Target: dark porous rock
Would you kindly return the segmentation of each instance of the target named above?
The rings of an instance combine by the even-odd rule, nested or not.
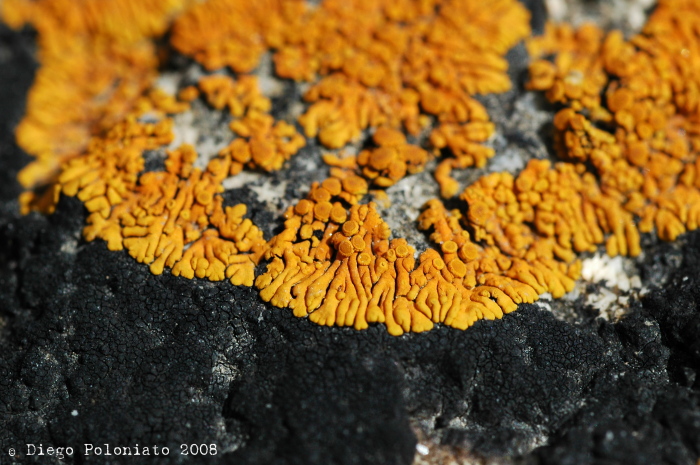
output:
[[[664,288],[652,290],[616,325],[601,324],[599,332],[611,357],[586,388],[585,404],[563,424],[560,432],[549,439],[549,445],[534,452],[540,462],[548,464],[621,463],[663,463],[694,464],[700,456],[700,384],[696,376],[700,366],[700,321],[698,276],[700,272],[700,234],[690,233],[682,249],[683,261]]]

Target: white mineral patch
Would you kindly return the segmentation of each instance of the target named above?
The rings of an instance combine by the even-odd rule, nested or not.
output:
[[[233,138],[233,134],[228,135],[229,130],[224,125],[224,129],[215,133],[211,133],[202,127],[201,123],[193,110],[189,110],[173,117],[173,131],[174,137],[173,141],[167,148],[171,150],[179,147],[183,144],[189,144],[194,146],[199,156],[194,163],[194,167],[204,170],[211,159],[217,156],[220,150],[226,147]],[[200,119],[207,116],[202,115]]]
[[[218,385],[227,385],[240,378],[240,372],[236,367],[236,365],[227,359],[225,355],[215,353],[214,356],[215,360],[212,369],[212,374]]]
[[[304,171],[313,172],[319,169],[320,163],[323,163],[320,157],[310,156],[304,156],[301,153],[294,156],[299,158],[296,161],[301,167]]]
[[[273,185],[270,180],[266,180],[262,185],[249,185],[249,189],[253,191],[257,196],[257,200],[259,201],[273,204],[280,200],[285,198],[285,191],[287,186],[287,182],[281,182],[277,185]]]
[[[66,240],[61,246],[60,250],[62,253],[71,254],[75,254],[77,250],[78,242],[78,240],[77,240],[73,238]]]
[[[255,72],[260,90],[266,97],[275,97],[284,94],[284,87],[281,80],[274,77],[272,57],[271,53],[267,53],[262,56],[258,67]]]
[[[619,296],[612,291],[606,288],[601,288],[599,293],[587,295],[586,304],[596,308],[599,312],[599,316],[605,320],[614,322],[620,319],[628,310],[629,296]]]
[[[622,29],[625,34],[629,35],[639,31],[646,21],[649,8],[654,4],[654,0],[596,0],[584,2],[569,0],[544,0],[549,19],[555,22],[570,22],[575,25],[579,25],[585,22],[593,22],[607,29],[612,28]]]
[[[604,282],[605,286],[600,288],[594,293],[586,293],[586,283],[577,284],[574,294],[577,298],[581,293],[585,294],[585,304],[593,307],[598,311],[601,318],[613,322],[618,320],[628,311],[630,294],[638,292],[642,285],[640,276],[632,271],[635,269],[634,260],[626,257],[610,257],[602,251],[582,261],[582,279],[590,283]]]
[[[417,453],[424,456],[429,454],[430,450],[429,450],[428,446],[427,446],[423,444],[419,443],[416,445],[416,449]]]
[[[641,279],[637,274],[630,275],[629,272],[634,266],[632,259],[620,256],[614,257],[610,257],[602,251],[597,253],[592,257],[582,260],[582,278],[587,281],[594,282],[606,281],[607,287],[621,291],[626,292],[633,288],[641,288]]]
[[[435,198],[439,198],[439,189],[438,185],[432,178],[430,169],[426,169],[424,172],[414,176],[408,176],[402,179],[394,185],[388,188],[386,192],[392,201],[395,199],[398,201],[407,202],[407,206],[416,212],[416,217],[422,206],[428,201]],[[428,177],[430,179],[422,179]]]
[[[551,303],[553,299],[551,294],[547,292],[548,293],[541,294],[536,302],[538,306],[545,310],[550,311],[552,311],[552,308]]]
[[[226,190],[239,188],[255,182],[259,182],[264,176],[262,173],[251,171],[245,170],[238,174],[238,175],[226,178],[222,183],[223,186]]]
[[[530,158],[540,158],[546,155],[546,151],[538,152],[538,148],[525,146],[519,143],[509,143],[505,135],[507,133],[531,134],[535,132],[545,124],[550,121],[552,117],[550,112],[541,108],[541,103],[537,101],[537,95],[533,92],[528,92],[515,101],[512,114],[504,121],[499,119],[496,133],[486,144],[496,149],[496,154],[487,164],[486,169],[489,173],[506,171],[516,176],[523,169]]]
[[[566,0],[545,0],[545,4],[549,20],[560,22],[564,21],[566,17],[568,12],[568,8]]]
[[[230,141],[223,140],[218,142],[210,138],[205,138],[204,140],[200,140],[195,145],[199,156],[198,157],[194,164],[194,168],[198,168],[205,170],[210,160],[214,158],[218,155],[219,151],[229,145]]]
[[[224,189],[228,190],[246,187],[256,195],[258,201],[270,205],[276,205],[283,200],[282,212],[288,206],[300,199],[285,199],[285,192],[288,184],[285,180],[274,185],[271,180],[266,178],[266,174],[252,171],[243,171],[237,175],[226,179],[222,183]]]
[[[306,105],[302,102],[299,102],[295,101],[290,105],[289,110],[289,117],[294,120],[298,119],[301,115],[305,113],[306,109]]]
[[[194,115],[190,110],[183,113],[175,115],[173,120],[174,122],[173,131],[174,137],[173,141],[168,148],[172,149],[176,148],[185,143],[196,146],[199,136],[199,131],[194,124]]]
[[[166,72],[161,74],[160,74],[155,83],[155,87],[161,90],[170,95],[175,96],[178,91],[178,88],[182,78],[182,72]]]
[[[404,178],[386,190],[391,203],[390,208],[384,208],[379,204],[380,214],[389,226],[395,238],[400,237],[405,238],[410,245],[416,249],[416,257],[428,247],[425,233],[417,229],[417,219],[421,211],[422,206],[430,199],[439,198],[439,187],[432,177],[433,166],[428,165],[424,171]]]
[[[502,172],[506,171],[512,174],[517,175],[521,170],[525,168],[525,161],[523,158],[522,150],[509,147],[507,147],[499,153],[496,157],[489,161],[487,169],[490,173],[497,172]],[[493,137],[495,138],[504,138],[500,133]]]

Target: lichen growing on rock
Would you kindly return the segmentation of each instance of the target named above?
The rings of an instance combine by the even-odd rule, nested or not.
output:
[[[674,240],[680,233],[697,228],[700,217],[700,107],[698,5],[688,0],[662,0],[642,32],[627,41],[617,32],[606,33],[593,26],[548,25],[543,36],[527,40],[531,57],[529,89],[541,91],[559,108],[553,119],[555,148],[562,161],[532,160],[520,174],[491,173],[464,189],[451,211],[437,198],[427,203],[417,221],[435,246],[419,254],[403,239],[394,237],[367,193],[381,200],[384,189],[425,168],[433,157],[452,155],[439,161],[434,174],[444,198],[456,197],[460,186],[451,176],[452,168],[482,167],[495,152],[484,144],[496,129],[474,94],[509,90],[505,52],[530,34],[527,10],[514,0],[326,1],[313,7],[300,0],[139,3],[119,0],[104,8],[93,1],[83,0],[77,8],[58,0],[5,0],[2,18],[15,28],[29,21],[39,30],[42,67],[29,100],[27,114],[17,130],[17,142],[38,159],[19,175],[28,190],[21,198],[21,208],[51,211],[61,193],[81,199],[89,213],[84,239],[102,238],[111,250],[123,249],[157,275],[169,268],[174,275],[258,287],[262,299],[321,325],[367,328],[370,323],[384,323],[391,334],[428,331],[438,323],[464,330],[483,317],[494,320],[547,292],[556,298],[571,290],[581,271],[579,256],[604,244],[609,255],[640,255],[640,232],[655,231],[662,240]],[[324,154],[331,174],[286,211],[283,231],[268,240],[246,215],[247,205],[224,206],[222,182],[244,170],[277,171],[311,139],[316,138],[329,150],[364,142],[357,155]],[[231,139],[202,169],[195,166],[198,154],[192,145],[173,146],[172,117],[200,98],[227,116]],[[266,53],[271,53],[277,77],[309,82],[304,98],[307,106],[295,125],[271,116],[272,104],[252,74]],[[170,46],[210,70],[172,96],[154,87],[158,61],[153,39],[170,30]],[[167,148],[164,170],[145,171],[144,151]],[[267,260],[267,270],[256,277],[255,267]],[[71,12],[70,21],[60,22],[57,13]],[[423,147],[408,142],[425,139]]]
[[[431,117],[437,121],[430,140],[437,154],[443,149],[454,157],[443,162],[438,180],[447,198],[458,192],[448,172],[454,167],[482,166],[495,152],[481,144],[493,134],[494,129],[483,106],[471,96],[477,93],[505,92],[511,85],[503,56],[511,47],[530,34],[528,11],[515,0],[474,1],[470,0],[381,1],[367,0],[336,1],[328,0],[313,9],[302,1],[239,2],[231,0],[214,0],[194,7],[175,22],[172,43],[177,50],[193,57],[210,70],[226,66],[240,73],[250,72],[268,49],[274,50],[275,72],[280,77],[313,83],[303,96],[309,107],[298,120],[307,137],[317,137],[326,148],[338,148],[359,140],[366,129],[384,126],[416,135],[430,126]]]
[[[534,57],[555,53],[553,63],[539,58],[531,64],[530,89],[544,90],[551,101],[566,104],[554,117],[556,150],[563,159],[590,163],[599,179],[601,191],[622,208],[625,216],[638,219],[637,227],[624,218],[625,228],[648,232],[654,230],[662,240],[673,240],[685,231],[696,229],[700,218],[698,163],[700,117],[699,70],[700,34],[696,27],[700,12],[697,2],[681,0],[661,0],[641,32],[626,42],[619,31],[606,33],[589,24],[575,31],[568,26],[549,26],[544,36],[530,40],[529,48]],[[608,245],[608,254],[625,253],[617,243]]]
[[[109,2],[58,0],[7,0],[1,4],[2,21],[15,29],[28,23],[38,31],[38,56],[41,63],[28,97],[26,114],[16,130],[16,139],[19,146],[36,159],[18,175],[18,180],[27,190],[20,199],[23,213],[35,209],[52,212],[55,204],[52,189],[45,190],[55,179],[63,164],[86,149],[91,137],[107,130],[124,118],[157,77],[158,60],[156,47],[152,39],[165,33],[172,18],[185,7],[185,0],[124,0]]]

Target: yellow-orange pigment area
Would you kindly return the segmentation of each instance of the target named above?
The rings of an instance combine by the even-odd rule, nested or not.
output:
[[[41,63],[28,96],[26,114],[15,131],[18,145],[36,159],[19,173],[18,180],[27,190],[20,199],[23,213],[36,209],[53,212],[56,193],[46,187],[54,183],[63,163],[86,150],[91,137],[107,130],[123,119],[156,78],[158,63],[157,49],[152,39],[165,33],[175,15],[183,10],[187,0],[126,0],[101,2],[92,0],[7,0],[0,4],[3,22],[16,29],[28,23],[38,32],[38,57]]]
[[[90,213],[84,235],[87,240],[104,239],[111,251],[126,248],[138,262],[149,264],[153,274],[161,274],[167,265],[175,276],[206,278],[215,282],[229,277],[231,284],[253,286],[254,268],[267,248],[262,232],[246,216],[246,205],[223,207],[223,180],[240,172],[244,166],[268,171],[279,169],[287,159],[306,143],[290,124],[275,120],[269,115],[270,101],[259,93],[255,79],[251,77],[234,82],[232,78],[219,75],[201,78],[198,88],[185,88],[181,94],[182,100],[195,98],[200,92],[214,108],[229,108],[231,115],[232,142],[211,159],[204,170],[194,167],[198,154],[192,146],[186,145],[167,151],[164,171],[144,172],[143,151],[158,149],[171,143],[174,137],[170,115],[186,110],[190,105],[158,92],[152,92],[137,102],[137,111],[99,137],[93,137],[84,153],[66,162],[55,187],[67,195],[80,197]],[[139,115],[147,115],[157,122],[141,122]]]
[[[662,0],[642,32],[626,42],[619,32],[605,33],[593,26],[548,25],[543,36],[528,39],[531,63],[529,89],[543,91],[560,108],[554,119],[556,148],[563,162],[531,161],[517,177],[503,172],[486,175],[460,193],[464,208],[448,211],[438,198],[427,203],[417,221],[436,246],[418,255],[404,239],[394,238],[373,203],[362,204],[367,192],[381,192],[407,175],[422,170],[431,157],[449,154],[434,171],[444,198],[456,196],[460,186],[450,175],[452,169],[484,165],[494,152],[483,144],[495,131],[483,106],[471,96],[476,93],[503,92],[510,87],[503,53],[529,34],[529,13],[515,0],[384,0],[328,0],[315,7],[300,0],[169,2],[143,6],[124,0],[109,3],[127,25],[102,18],[94,1],[82,0],[65,32],[55,13],[69,7],[60,0],[5,0],[2,17],[12,26],[30,22],[39,30],[44,79],[37,79],[29,99],[27,114],[17,131],[18,143],[38,159],[20,175],[24,185],[34,188],[23,195],[22,206],[50,211],[60,193],[80,197],[90,213],[84,235],[88,241],[100,236],[112,250],[124,249],[158,275],[168,266],[174,274],[257,286],[263,299],[319,324],[366,328],[369,323],[383,322],[392,335],[425,331],[440,323],[463,330],[481,318],[495,319],[548,291],[556,298],[571,290],[581,271],[578,255],[604,244],[609,255],[639,255],[639,233],[655,230],[664,241],[696,228],[700,211],[699,116],[700,8],[689,0]],[[272,119],[270,100],[261,94],[251,73],[270,51],[277,76],[311,83],[304,97],[308,107],[298,121],[306,137],[314,137],[331,150],[361,141],[369,132],[367,147],[355,156],[324,155],[331,177],[312,185],[308,195],[287,210],[283,231],[268,241],[246,216],[246,205],[223,207],[222,181],[245,168],[276,171],[307,141],[290,123]],[[231,142],[202,170],[193,166],[198,153],[188,145],[168,150],[164,171],[144,172],[143,152],[172,144],[172,118],[200,96],[214,108],[230,113]],[[150,54],[135,82],[119,79],[119,71],[107,71],[101,84],[90,81],[94,69],[87,65],[72,72],[68,94],[49,80],[53,72],[65,77],[71,62],[61,58],[76,40],[88,45],[77,59],[89,64],[92,43],[144,44]],[[158,60],[151,39],[168,29],[172,17],[171,45],[212,71],[228,66],[236,75],[209,74],[172,97],[152,88]],[[55,92],[73,104],[73,113],[47,113],[44,102]],[[408,143],[405,134],[427,136],[425,149]],[[261,260],[269,261],[266,272],[256,277],[253,270]],[[70,38],[50,46],[52,36]],[[54,130],[59,124],[77,132]]]
[[[327,0],[314,8],[302,0],[272,0],[243,2],[231,0],[210,0],[192,8],[176,20],[173,27],[172,44],[179,52],[192,56],[210,71],[226,66],[239,73],[248,73],[254,69],[265,52],[272,48],[276,74],[280,77],[313,83],[303,97],[309,106],[298,121],[307,137],[317,137],[326,148],[338,148],[360,140],[366,129],[384,126],[417,135],[434,125],[430,137],[435,154],[445,151],[454,157],[445,159],[436,175],[444,196],[450,197],[458,193],[458,185],[449,175],[453,167],[483,166],[495,153],[481,144],[495,132],[484,107],[471,96],[476,93],[505,92],[511,85],[503,56],[512,46],[529,35],[529,12],[515,0]]]
[[[680,234],[697,228],[700,218],[700,122],[700,4],[691,0],[661,0],[641,32],[626,42],[619,31],[604,33],[589,24],[576,30],[567,25],[548,25],[544,36],[532,39],[528,46],[533,58],[555,53],[554,60],[537,59],[530,66],[530,88],[545,91],[548,99],[564,106],[554,117],[556,150],[564,160],[589,163],[598,179],[600,190],[621,207],[626,228],[633,229],[629,219],[634,218],[641,232],[654,231],[664,240],[673,240]],[[608,254],[625,253],[620,240],[607,243]]]

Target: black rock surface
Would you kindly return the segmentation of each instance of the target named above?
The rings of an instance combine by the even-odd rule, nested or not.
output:
[[[254,289],[153,274],[123,252],[109,252],[103,242],[85,242],[80,235],[86,214],[79,200],[62,198],[55,214],[18,216],[16,172],[30,159],[15,146],[11,128],[19,121],[34,70],[32,33],[0,29],[0,38],[0,276],[0,463],[110,463],[355,464],[412,464],[419,428],[429,447],[454,446],[486,461],[554,464],[621,463],[694,464],[700,455],[700,320],[700,234],[689,234],[673,247],[648,240],[645,282],[664,272],[671,277],[641,300],[632,302],[628,315],[615,325],[595,318],[581,318],[578,323],[561,321],[537,305],[525,305],[498,321],[481,321],[465,332],[443,327],[427,333],[391,337],[381,325],[365,331],[320,327],[260,301]],[[73,456],[38,455],[40,445],[46,455],[49,447],[73,447]],[[147,446],[152,456],[115,456],[117,446],[132,452],[137,444],[140,453]],[[215,455],[182,455],[182,445],[191,446]],[[103,455],[86,455],[85,443],[102,448]],[[169,456],[154,460],[154,448],[169,448]]]

